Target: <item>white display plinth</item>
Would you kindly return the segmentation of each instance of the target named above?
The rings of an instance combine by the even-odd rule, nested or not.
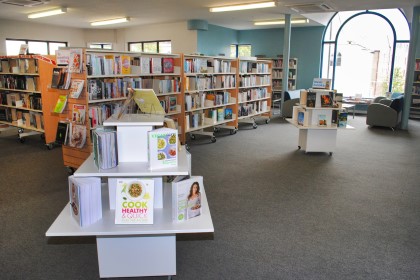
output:
[[[148,162],[148,145],[147,141],[148,132],[152,130],[154,126],[163,126],[164,115],[143,114],[126,114],[119,119],[114,115],[104,121],[103,126],[117,126],[117,132],[118,162]]]
[[[176,237],[173,233],[172,235],[152,236],[144,236],[138,237],[134,236],[124,237],[97,237],[97,245],[99,269],[100,278],[119,277],[159,276],[168,275],[176,275]]]

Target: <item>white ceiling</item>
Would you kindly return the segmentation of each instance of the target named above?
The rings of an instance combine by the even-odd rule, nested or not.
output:
[[[178,22],[193,19],[207,20],[211,24],[239,30],[263,28],[267,27],[255,27],[252,21],[284,18],[284,14],[291,14],[293,18],[308,17],[311,25],[325,25],[332,13],[321,13],[299,14],[284,6],[289,4],[318,3],[325,3],[337,11],[343,11],[373,9],[402,8],[410,22],[414,6],[420,6],[420,0],[327,0],[323,1],[309,0],[292,0],[278,1],[277,7],[244,11],[239,11],[219,13],[210,13],[208,8],[220,5],[256,2],[260,0],[49,0],[39,0],[49,2],[33,7],[17,6],[1,3],[7,0],[0,0],[0,19],[16,20],[81,28],[92,28],[89,22],[127,16],[131,18],[129,23],[94,28],[120,28],[150,24]],[[27,14],[52,9],[58,7],[67,7],[68,11],[66,14],[36,19],[28,19]],[[11,1],[20,2],[28,0],[8,0]]]

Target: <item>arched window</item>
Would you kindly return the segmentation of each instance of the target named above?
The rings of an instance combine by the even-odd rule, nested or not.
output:
[[[386,92],[403,92],[404,88],[410,36],[408,21],[400,9],[386,9],[384,10],[374,10],[343,12],[336,13],[331,19],[324,32],[322,49],[321,70],[321,77],[332,79],[333,88],[347,96],[354,96],[361,93],[363,97],[373,97],[385,95]]]

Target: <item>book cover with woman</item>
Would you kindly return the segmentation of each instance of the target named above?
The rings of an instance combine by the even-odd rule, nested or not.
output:
[[[201,200],[201,193],[204,187],[203,182],[203,176],[194,176],[188,177],[178,176],[172,183],[172,200],[173,214],[172,216],[174,221],[182,222],[193,218],[198,217],[202,214],[201,209],[202,209]]]
[[[200,185],[198,181],[192,183],[187,200],[187,219],[189,219],[200,215],[201,213],[201,200]]]

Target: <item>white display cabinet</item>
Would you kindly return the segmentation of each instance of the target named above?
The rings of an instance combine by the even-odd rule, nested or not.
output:
[[[102,219],[95,223],[86,227],[80,227],[70,215],[70,206],[68,203],[45,234],[49,237],[58,236],[96,236],[100,278],[119,277],[160,276],[165,275],[171,276],[176,274],[176,233],[203,233],[214,232],[214,229],[204,189],[202,191],[202,216],[185,222],[173,222],[172,217],[172,192],[170,184],[162,184],[162,177],[169,175],[189,175],[191,168],[191,158],[186,149],[182,146],[179,152],[179,161],[178,166],[157,170],[150,170],[147,161],[136,162],[132,161],[122,162],[115,168],[104,170],[100,170],[96,167],[92,154],[73,175],[77,177],[89,177],[94,176],[107,178],[110,185],[102,184]],[[157,186],[155,193],[154,224],[150,225],[127,225],[115,224],[115,199],[113,191],[113,179],[122,177],[140,177],[154,178]],[[106,121],[106,125],[117,125],[117,138],[126,133],[132,133],[138,141],[135,145],[147,145],[147,137],[144,137],[144,130],[138,128],[153,126],[155,121],[162,125],[163,121],[147,119],[153,117],[146,115],[140,116],[128,116],[120,120],[113,118]],[[138,129],[139,136],[134,130],[125,130],[129,127]],[[123,149],[131,150],[132,146],[124,146]]]

